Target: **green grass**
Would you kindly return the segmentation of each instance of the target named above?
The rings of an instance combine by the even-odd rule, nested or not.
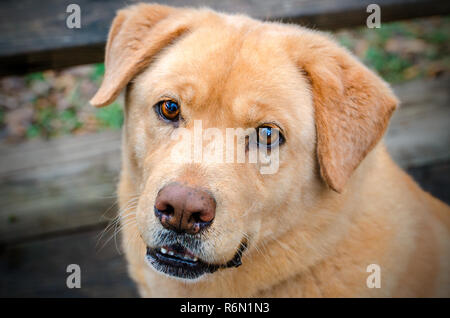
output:
[[[369,47],[364,58],[365,63],[375,69],[383,78],[389,82],[393,83],[402,81],[404,77],[403,73],[410,67],[412,66],[411,62],[403,58],[396,54],[387,52],[377,47]]]
[[[96,117],[99,121],[105,128],[114,129],[119,129],[122,127],[124,118],[122,106],[117,102],[116,102],[106,107],[101,108],[96,111]],[[100,82],[103,77],[105,70],[104,63],[99,63],[94,65],[93,70],[90,77],[92,81]]]
[[[368,37],[369,39],[372,37],[374,45],[381,46],[385,45],[387,41],[391,38],[395,36],[401,36],[407,38],[412,38],[416,35],[409,29],[405,23],[399,22],[395,22],[391,23],[387,23],[383,24],[381,28],[377,29],[373,29],[363,28],[363,35]]]
[[[113,129],[119,129],[122,127],[124,119],[123,112],[121,105],[117,102],[116,102],[106,107],[102,108],[101,108],[96,111],[96,116],[97,118],[105,127]]]
[[[70,134],[83,125],[79,120],[75,109],[71,108],[63,110],[58,110],[50,106],[45,108],[38,110],[32,124],[28,126],[26,134],[28,138],[41,137],[47,138],[56,136],[62,134]]]
[[[443,17],[438,22],[429,20],[406,21],[389,23],[385,23],[378,29],[370,29],[363,27],[338,33],[337,38],[340,43],[351,51],[358,53],[361,60],[368,66],[377,72],[386,80],[391,83],[396,83],[424,76],[428,72],[434,73],[432,68],[438,66],[442,69],[449,69],[450,44],[450,17]],[[389,52],[387,48],[389,40],[400,44],[407,45],[407,41],[418,42],[422,44],[424,48],[419,52],[415,51],[411,53],[402,52]],[[361,46],[362,42],[365,46]],[[365,47],[362,51],[361,47]]]
[[[99,63],[94,65],[93,70],[90,76],[91,80],[97,82],[99,82],[103,77],[105,70],[105,68],[104,63]]]
[[[26,79],[28,83],[32,82],[33,81],[45,81],[45,78],[43,72],[34,72],[36,73],[31,73],[25,76]]]
[[[70,134],[83,127],[83,123],[79,117],[80,111],[86,107],[91,107],[80,95],[80,89],[78,83],[71,91],[67,98],[70,105],[68,109],[59,110],[53,105],[49,105],[36,109],[32,123],[27,127],[26,134],[26,138],[33,138],[38,137],[49,138],[64,134]],[[98,122],[98,130],[109,129],[116,130],[122,128],[124,117],[122,107],[118,101],[109,106],[95,110],[94,115]],[[93,68],[92,79],[100,81],[103,73],[102,70],[103,64],[98,64]],[[37,72],[28,80],[32,81],[41,80]],[[3,123],[3,112],[0,111],[0,123]]]

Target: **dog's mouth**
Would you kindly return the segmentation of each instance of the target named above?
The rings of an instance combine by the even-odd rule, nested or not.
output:
[[[231,260],[225,264],[211,264],[202,260],[187,248],[180,244],[166,245],[155,248],[147,247],[146,260],[158,271],[171,276],[186,279],[195,279],[207,273],[212,273],[221,268],[237,267],[242,264],[241,260],[242,254],[246,248],[246,244],[244,242],[236,253],[232,260]]]

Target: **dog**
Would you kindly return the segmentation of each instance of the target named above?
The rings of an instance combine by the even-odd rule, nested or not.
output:
[[[391,117],[399,102],[387,84],[326,34],[295,25],[259,21],[246,16],[218,13],[209,9],[177,8],[153,4],[137,4],[118,11],[110,29],[106,47],[104,80],[90,103],[98,108],[110,104],[125,89],[122,168],[118,188],[123,245],[130,273],[142,297],[449,297],[450,223],[450,208],[425,192],[392,161],[381,140]],[[255,162],[215,162],[202,159],[198,154],[220,145],[219,138],[204,138],[201,147],[183,140],[177,132],[192,133],[200,126],[202,132],[212,128],[217,136],[229,129],[242,128],[246,133],[232,137],[231,148],[243,145],[246,161],[254,149],[266,152]],[[180,157],[185,157],[192,148],[198,147],[195,160],[175,161],[174,148],[180,148]],[[277,160],[274,172],[262,173],[261,167]]]

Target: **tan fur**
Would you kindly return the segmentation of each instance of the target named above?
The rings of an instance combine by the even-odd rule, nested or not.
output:
[[[398,101],[385,83],[326,35],[296,26],[256,21],[245,16],[220,14],[209,10],[179,9],[156,5],[137,5],[120,11],[111,28],[106,53],[106,74],[101,87],[91,102],[96,106],[108,105],[132,79],[126,98],[126,119],[123,134],[123,160],[119,191],[119,199],[123,215],[123,243],[131,275],[137,283],[142,296],[161,297],[335,297],[450,296],[449,262],[450,258],[450,208],[424,192],[393,163],[380,140]],[[232,258],[244,237],[249,244],[244,254],[242,267],[223,269],[192,282],[181,281],[155,272],[145,261],[146,246],[154,245],[154,236],[161,227],[153,213],[156,193],[173,180],[208,189],[215,196],[217,203],[216,218],[203,239],[207,246],[200,257],[209,263],[223,263]],[[163,96],[169,96],[180,101],[185,127],[193,130],[194,119],[202,119],[203,128],[215,127],[223,131],[228,127],[256,128],[260,123],[276,121],[285,131],[286,143],[280,147],[280,170],[272,175],[261,175],[255,164],[170,163],[168,159],[175,142],[168,138],[175,128],[159,119],[152,108]],[[381,288],[368,288],[366,267],[377,263],[381,268]]]

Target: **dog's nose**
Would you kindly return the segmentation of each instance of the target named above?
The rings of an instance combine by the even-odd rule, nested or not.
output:
[[[178,233],[183,233],[196,234],[211,224],[215,216],[216,203],[213,197],[207,192],[201,189],[189,187],[178,183],[172,183],[162,188],[159,192],[156,199],[154,208],[155,214],[165,228],[172,230]]]

